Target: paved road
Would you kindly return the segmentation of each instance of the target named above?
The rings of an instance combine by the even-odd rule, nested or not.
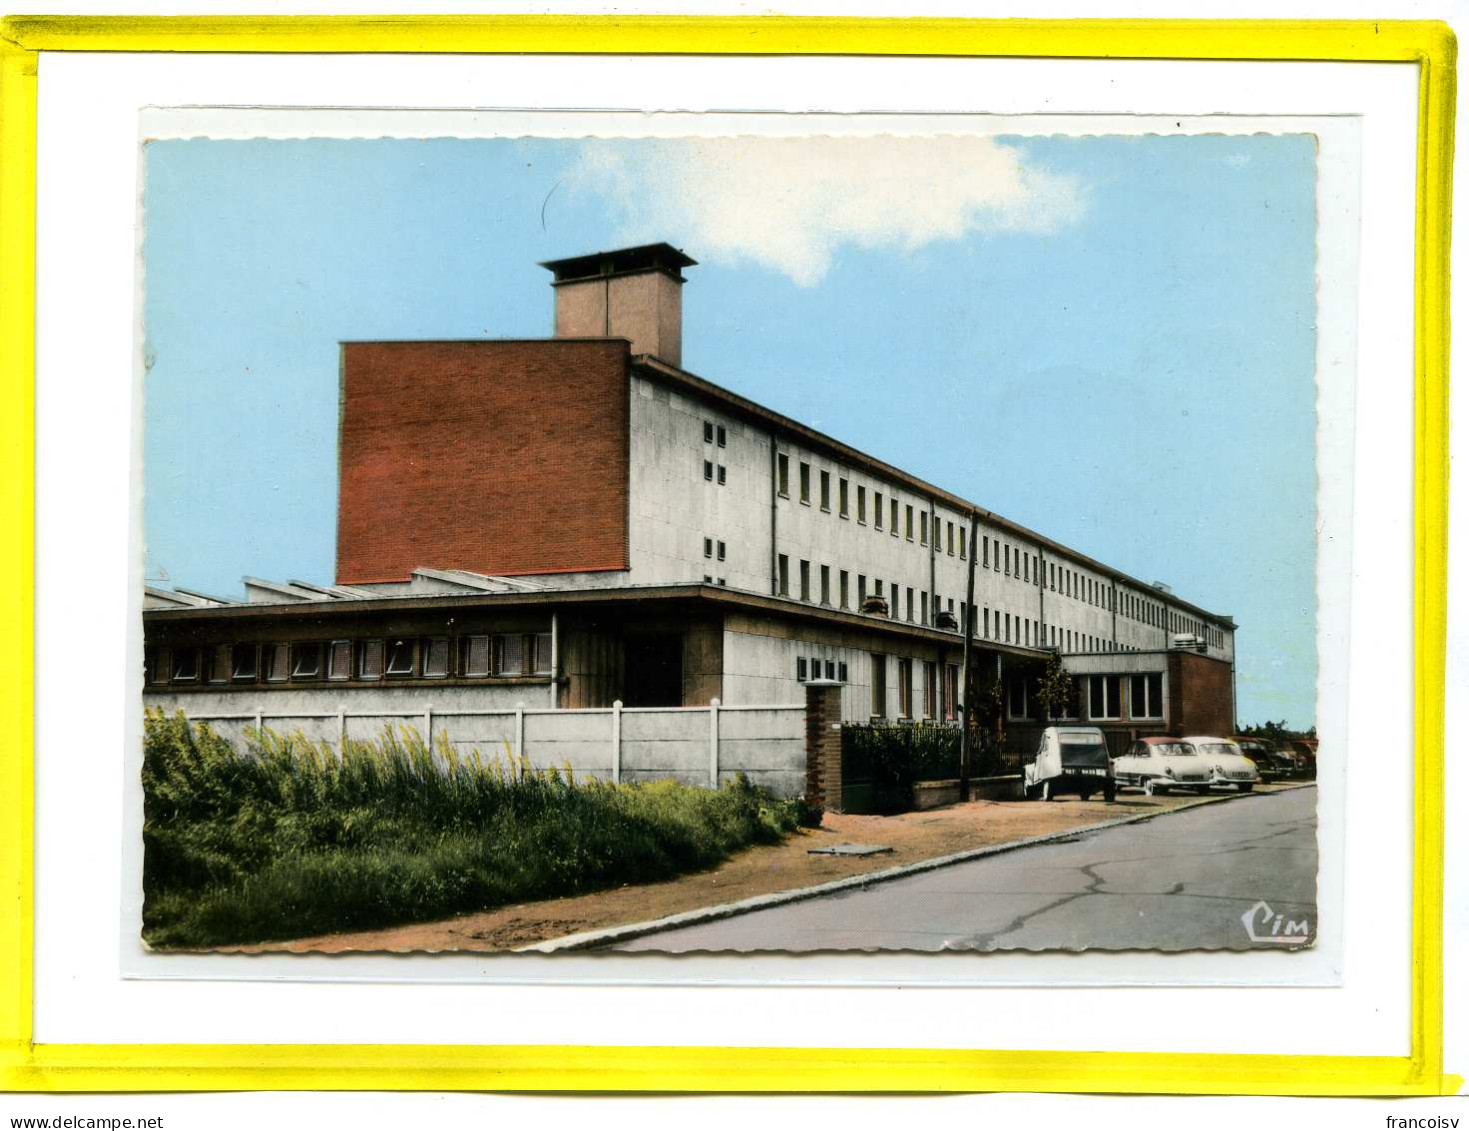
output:
[[[671,951],[715,950],[952,949],[1244,949],[1285,944],[1252,941],[1241,917],[1263,899],[1271,911],[1254,914],[1256,934],[1285,937],[1288,923],[1308,923],[1309,938],[1314,938],[1317,859],[1314,787],[1266,795],[1259,794],[948,867],[881,884],[632,940],[617,949]]]

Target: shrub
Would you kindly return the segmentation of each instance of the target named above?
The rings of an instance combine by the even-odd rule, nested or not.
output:
[[[154,946],[197,947],[278,939],[417,921],[632,882],[646,882],[712,866],[750,844],[775,842],[797,827],[798,810],[741,777],[716,792],[662,780],[637,786],[575,781],[569,770],[537,770],[508,752],[485,759],[477,750],[464,754],[444,737],[431,751],[412,727],[389,730],[373,742],[348,741],[340,751],[302,736],[247,730],[243,753],[207,726],[155,711],[145,721],[144,939]]]

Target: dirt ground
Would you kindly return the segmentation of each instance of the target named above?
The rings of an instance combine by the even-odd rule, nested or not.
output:
[[[782,844],[749,848],[714,869],[655,884],[632,885],[571,897],[513,905],[444,920],[229,949],[245,952],[502,951],[568,935],[647,920],[759,895],[804,887],[974,848],[1076,829],[1133,815],[1191,807],[1208,799],[1194,795],[1151,797],[1128,791],[1111,804],[1066,797],[1049,803],[978,801],[887,817],[827,813],[820,829],[800,831]],[[891,846],[893,852],[865,857],[838,857],[808,854],[810,849],[847,843]],[[1261,793],[1291,786],[1262,786]]]

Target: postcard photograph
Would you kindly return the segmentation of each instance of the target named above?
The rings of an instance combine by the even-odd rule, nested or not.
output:
[[[139,286],[143,477],[142,708],[141,941],[153,952],[550,952],[945,952],[972,964],[997,951],[1308,952],[1317,939],[1319,138],[1307,129],[1054,132],[1040,116],[1015,129],[728,125],[688,135],[156,137],[143,142]]]

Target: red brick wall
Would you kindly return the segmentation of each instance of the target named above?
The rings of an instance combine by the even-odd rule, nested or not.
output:
[[[1234,732],[1231,667],[1228,663],[1196,653],[1174,650],[1168,656],[1170,694],[1169,731],[1181,735],[1228,736]]]
[[[339,449],[339,493],[336,572],[338,584],[406,579],[416,566],[504,574],[625,569],[628,563],[628,385],[625,341],[516,341],[347,343],[343,345]]]

